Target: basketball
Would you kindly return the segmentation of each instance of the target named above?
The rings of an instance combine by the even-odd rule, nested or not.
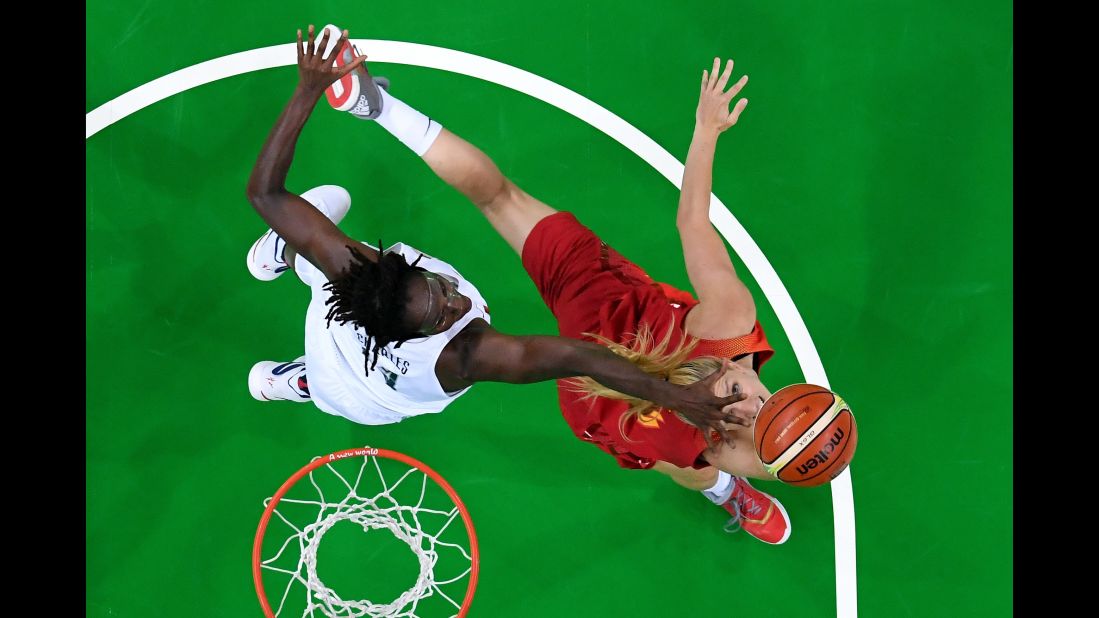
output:
[[[857,445],[857,430],[854,416],[845,401],[828,388],[810,384],[795,384],[783,388],[773,394],[764,404],[755,420],[754,433],[755,451],[768,471],[787,484],[805,487],[818,486],[829,482],[840,474],[850,463]]]

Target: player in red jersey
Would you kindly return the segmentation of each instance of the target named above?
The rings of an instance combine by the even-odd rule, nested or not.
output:
[[[731,59],[722,73],[716,57],[712,70],[703,72],[695,129],[687,160],[677,218],[689,279],[699,297],[652,280],[642,269],[615,251],[569,213],[556,211],[512,183],[482,151],[388,93],[389,83],[380,81],[382,105],[347,112],[363,120],[374,120],[420,156],[437,175],[472,201],[516,252],[558,322],[561,336],[598,341],[647,371],[678,384],[694,382],[722,370],[714,387],[715,395],[744,394],[748,397],[733,406],[736,420],[710,436],[676,414],[606,388],[588,379],[558,381],[562,414],[578,438],[595,444],[627,468],[659,470],[684,487],[698,490],[732,514],[731,524],[770,544],[784,543],[790,535],[789,517],[776,499],[751,487],[745,477],[774,480],[754,452],[751,424],[769,393],[757,373],[773,352],[757,319],[753,297],[737,275],[727,251],[708,218],[714,153],[719,135],[737,122],[748,101],[741,99],[729,106],[748,80],[744,75],[726,91],[733,70]],[[363,65],[350,74],[364,83],[373,79]]]

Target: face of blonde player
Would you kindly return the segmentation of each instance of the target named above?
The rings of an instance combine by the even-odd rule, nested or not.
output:
[[[767,388],[763,385],[755,371],[733,361],[725,374],[714,383],[714,394],[718,396],[728,396],[741,393],[746,395],[745,399],[729,406],[740,417],[754,420],[764,403],[771,395]]]

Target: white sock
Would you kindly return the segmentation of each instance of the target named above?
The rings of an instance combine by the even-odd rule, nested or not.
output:
[[[423,156],[435,141],[442,129],[440,124],[391,95],[384,89],[379,88],[383,99],[382,112],[376,120],[379,124],[412,150],[419,156]]]
[[[733,482],[733,478],[729,473],[719,470],[717,479],[714,485],[710,488],[702,491],[703,495],[708,499],[716,504],[724,504],[729,498],[732,492]]]

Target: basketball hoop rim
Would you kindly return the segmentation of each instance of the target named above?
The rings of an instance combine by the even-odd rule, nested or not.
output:
[[[467,592],[459,610],[458,618],[465,618],[472,601],[478,579],[479,565],[479,553],[475,531],[471,516],[458,494],[442,476],[424,463],[414,458],[395,451],[371,447],[358,447],[335,452],[315,458],[292,475],[278,490],[270,500],[259,522],[254,542],[252,556],[252,571],[256,592],[266,618],[275,618],[275,614],[267,600],[262,579],[262,542],[268,523],[278,504],[287,492],[301,479],[314,470],[331,462],[354,457],[374,456],[395,460],[420,470],[441,486],[459,510],[470,540],[471,571]]]

